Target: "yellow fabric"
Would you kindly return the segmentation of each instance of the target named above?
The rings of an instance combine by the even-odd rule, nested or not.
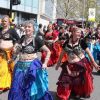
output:
[[[1,59],[3,60],[0,62],[0,89],[9,88],[10,88],[11,82],[11,75],[8,69],[8,65],[6,60],[5,59]]]

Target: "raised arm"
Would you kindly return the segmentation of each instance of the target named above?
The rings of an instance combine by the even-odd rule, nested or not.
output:
[[[49,60],[51,53],[47,46],[45,45],[44,44],[41,48],[41,50],[45,51],[46,53],[46,55],[45,60],[43,64],[43,68],[47,68],[47,64]]]

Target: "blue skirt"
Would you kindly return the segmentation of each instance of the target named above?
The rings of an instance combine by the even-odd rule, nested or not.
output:
[[[99,61],[100,63],[100,43],[98,42],[97,42],[94,47],[94,51],[93,49],[94,53],[94,57],[95,61]]]
[[[24,62],[18,61],[16,65],[15,66],[13,78],[11,88],[8,96],[8,100],[53,100],[52,96],[51,95],[48,90],[48,75],[46,69],[42,69],[42,63],[37,59],[34,60],[29,62]]]
[[[94,44],[90,43],[88,43],[88,47],[90,51],[94,58]],[[89,58],[87,53],[85,53],[86,57],[90,60],[90,58]]]

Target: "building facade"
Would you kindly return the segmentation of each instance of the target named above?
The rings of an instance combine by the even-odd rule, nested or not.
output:
[[[42,23],[42,24],[47,26],[50,22],[54,22],[56,18],[56,8],[57,0],[39,0],[39,8],[38,19],[38,23]]]
[[[55,17],[56,13],[56,6],[55,8],[56,4],[56,0],[21,0],[21,4],[17,5],[13,5],[12,8],[12,16],[14,20],[15,23],[19,24],[26,20],[35,20],[38,24],[40,23],[44,23],[42,24],[47,25],[50,21],[54,20],[56,16]],[[7,15],[9,14],[10,4],[10,0],[0,0],[0,17],[2,17],[2,16],[7,14]]]
[[[17,23],[22,23],[24,20],[35,19],[37,18],[38,11],[39,5],[38,7],[39,3],[39,0],[21,0],[21,4],[19,5],[13,5],[12,7],[13,11],[12,9],[12,14],[13,16],[12,17],[14,18],[14,22]],[[7,14],[9,14],[10,4],[10,0],[0,0],[0,16]]]

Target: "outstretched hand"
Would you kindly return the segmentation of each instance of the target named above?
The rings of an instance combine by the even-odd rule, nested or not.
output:
[[[43,69],[47,69],[47,64],[43,64],[42,67]]]
[[[100,71],[100,66],[99,65],[94,68],[98,71]]]
[[[100,67],[97,63],[93,63],[93,65],[96,71],[100,71]]]

